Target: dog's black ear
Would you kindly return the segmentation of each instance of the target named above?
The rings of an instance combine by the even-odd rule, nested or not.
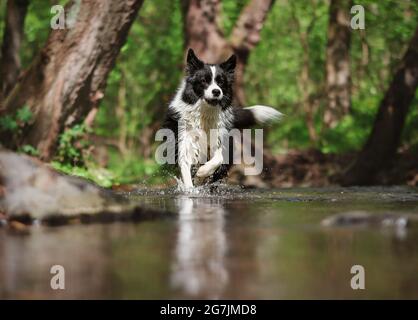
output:
[[[187,56],[187,68],[186,68],[188,73],[192,73],[204,67],[204,63],[196,56],[193,50],[193,49],[190,48],[188,51]]]
[[[224,70],[229,73],[233,73],[235,69],[236,65],[236,55],[234,54],[224,62],[220,64],[220,67]]]

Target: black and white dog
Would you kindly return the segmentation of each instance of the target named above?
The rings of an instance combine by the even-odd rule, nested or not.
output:
[[[169,105],[165,121],[163,127],[174,131],[175,161],[179,165],[184,189],[193,188],[193,180],[192,167],[199,167],[194,178],[199,179],[209,178],[211,183],[226,176],[231,163],[231,157],[226,159],[223,151],[229,142],[228,133],[233,128],[241,129],[250,127],[256,124],[263,124],[280,118],[281,113],[270,107],[262,106],[255,106],[244,108],[232,107],[234,71],[236,66],[236,58],[234,54],[227,60],[220,64],[207,64],[200,60],[195,54],[193,50],[189,49],[187,56],[186,76],[183,80],[174,98]],[[208,148],[209,144],[202,144],[203,139],[198,139],[202,131],[215,147],[210,151],[212,158],[207,161]]]

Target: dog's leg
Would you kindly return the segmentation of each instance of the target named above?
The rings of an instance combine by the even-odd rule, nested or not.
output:
[[[183,183],[185,188],[193,188],[193,184],[191,174],[191,166],[187,164],[182,164],[181,166],[180,164],[180,169]]]
[[[196,174],[197,177],[201,178],[205,178],[213,174],[216,170],[216,169],[220,167],[223,162],[222,148],[218,148],[215,152],[213,157],[207,162],[199,168]]]
[[[180,169],[183,185],[185,189],[189,189],[193,188],[193,183],[191,173],[191,168],[194,161],[195,150],[193,142],[193,137],[190,132],[187,131],[183,128],[181,128],[179,133],[180,139],[178,146],[178,164]]]

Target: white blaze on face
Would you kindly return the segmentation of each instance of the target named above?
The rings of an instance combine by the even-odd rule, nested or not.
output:
[[[223,96],[223,93],[221,88],[217,85],[215,81],[216,73],[216,67],[214,66],[210,66],[211,72],[212,72],[212,76],[211,83],[207,89],[205,89],[204,94],[205,99],[211,100],[216,99],[221,100]],[[219,94],[217,97],[214,93],[214,90],[219,90]]]

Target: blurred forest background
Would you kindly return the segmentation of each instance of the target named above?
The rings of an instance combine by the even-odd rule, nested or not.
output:
[[[57,1],[13,1],[0,0],[0,30],[3,40],[0,68],[0,132],[2,146],[38,157],[64,172],[87,177],[104,186],[129,183],[164,184],[169,178],[154,161],[154,134],[161,124],[165,110],[183,75],[184,53],[191,46],[203,60],[214,63],[235,52],[239,58],[236,86],[236,101],[241,105],[263,104],[276,108],[286,115],[282,122],[266,130],[265,171],[258,182],[246,181],[235,171],[236,182],[265,186],[326,185],[335,183],[348,184],[418,184],[418,102],[416,91],[418,80],[418,0],[361,1],[339,0],[258,0],[183,0],[173,1],[163,0],[125,1],[127,10],[133,8],[125,18],[108,18],[117,11],[108,1],[81,0],[81,7],[73,28],[62,30],[50,30],[51,8]],[[89,31],[101,18],[108,28],[124,23],[109,49],[105,39]],[[365,8],[365,30],[349,28],[351,17],[350,9],[356,3]],[[82,69],[97,63],[104,56],[109,57],[102,72],[81,77]],[[77,90],[80,83],[69,77],[91,83],[90,88]],[[62,68],[68,65],[71,72],[60,78]],[[106,43],[99,49],[89,44],[96,42]],[[58,1],[69,9],[73,2]],[[56,122],[44,120],[49,117],[59,118]],[[83,38],[83,32],[93,35],[88,39]],[[106,54],[94,56],[101,49]],[[95,79],[100,77],[100,83],[95,87]],[[66,51],[57,48],[67,47]]]

